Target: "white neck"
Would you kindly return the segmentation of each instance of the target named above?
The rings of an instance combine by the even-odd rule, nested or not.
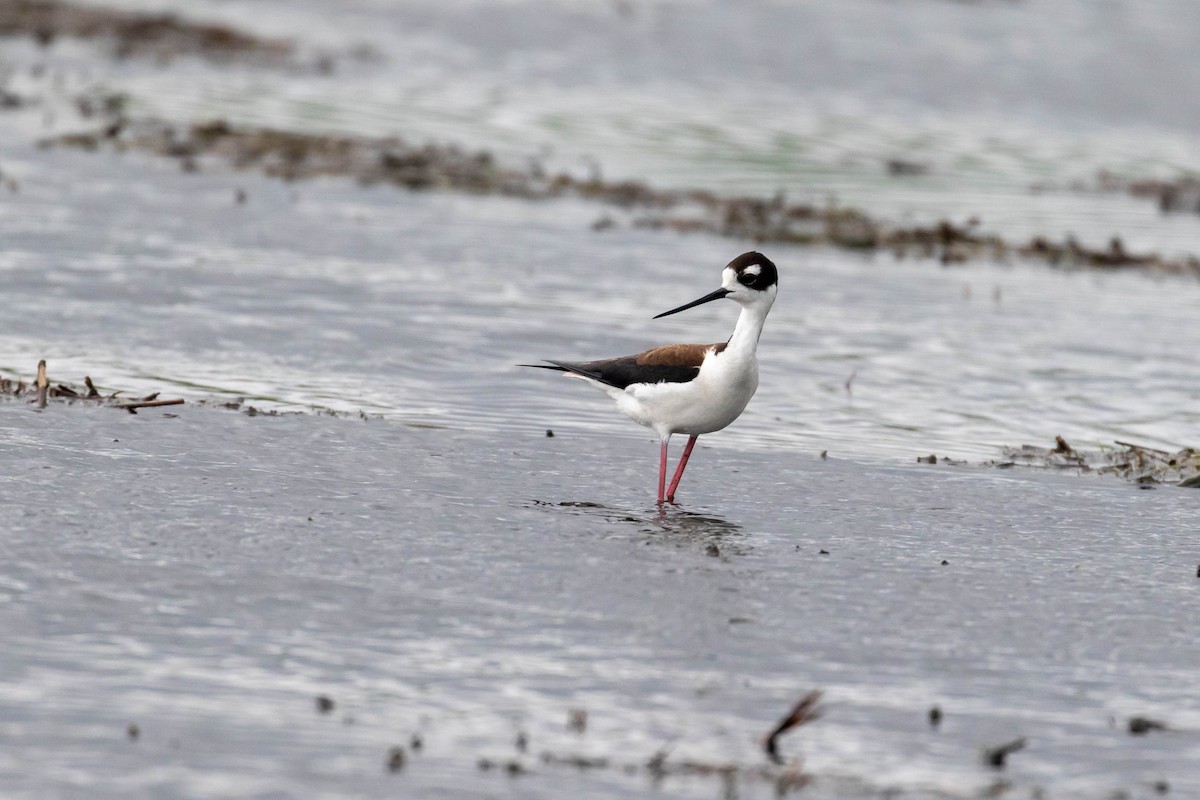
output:
[[[758,342],[767,316],[770,309],[770,304],[755,304],[743,306],[732,335],[725,350],[743,353],[751,356],[755,354]]]

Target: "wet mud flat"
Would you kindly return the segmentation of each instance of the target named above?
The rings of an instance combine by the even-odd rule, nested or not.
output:
[[[649,500],[644,437],[514,433],[499,436],[307,415],[253,417],[193,406],[120,414],[104,408],[0,404],[7,533],[0,613],[7,635],[0,689],[7,710],[0,775],[10,797],[28,798],[86,790],[93,796],[360,796],[388,791],[417,794],[637,797],[779,796],[842,797],[1110,796],[1186,796],[1199,790],[1200,708],[1192,692],[1200,542],[1184,534],[1194,514],[1191,492],[1143,492],[1120,481],[970,468],[888,467],[794,454],[701,449],[678,506],[659,512]],[[801,696],[820,689],[820,716],[773,739],[777,765],[763,746]]]

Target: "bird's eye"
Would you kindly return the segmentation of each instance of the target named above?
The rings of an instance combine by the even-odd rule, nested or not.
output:
[[[757,263],[752,263],[743,268],[740,272],[738,278],[739,282],[748,287],[754,288],[759,281],[762,271],[761,265]]]

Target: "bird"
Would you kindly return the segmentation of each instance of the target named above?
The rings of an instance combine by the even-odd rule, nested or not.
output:
[[[756,350],[766,318],[778,294],[778,272],[775,264],[760,252],[750,251],[737,256],[723,268],[720,289],[653,317],[659,319],[720,299],[732,300],[742,308],[733,332],[727,342],[710,344],[669,344],[633,355],[588,361],[545,360],[544,364],[522,364],[517,366],[554,370],[589,383],[609,395],[627,417],[657,433],[661,441],[656,503],[674,503],[677,489],[698,437],[723,429],[739,417],[758,388],[759,378]],[[673,434],[686,434],[688,439],[669,486],[666,482],[669,442]]]

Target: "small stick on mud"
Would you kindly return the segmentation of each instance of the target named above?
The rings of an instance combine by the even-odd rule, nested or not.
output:
[[[1008,756],[1025,748],[1026,740],[1023,736],[1009,742],[984,750],[983,755],[983,760],[991,766],[998,769],[1004,767]]]
[[[43,359],[38,362],[36,379],[28,385],[19,380],[13,380],[0,376],[0,394],[9,395],[35,404],[38,411],[45,409],[50,399],[54,398],[69,405],[79,401],[95,401],[104,407],[119,408],[134,413],[141,408],[177,405],[185,403],[183,398],[160,400],[158,391],[137,399],[115,402],[120,394],[119,390],[107,395],[101,393],[90,376],[84,378],[85,388],[61,383],[51,384],[47,375],[47,361]]]
[[[135,414],[137,409],[155,407],[177,405],[182,404],[186,401],[181,398],[176,399],[139,401],[124,403],[118,403],[113,407],[127,410]]]
[[[1119,440],[1114,440],[1114,443],[1120,446],[1136,450],[1158,453],[1167,456],[1171,455],[1168,451],[1130,443]]]
[[[1152,731],[1163,731],[1168,730],[1168,726],[1164,722],[1141,716],[1136,716],[1128,719],[1128,730],[1131,735],[1143,735]]]
[[[38,364],[37,380],[36,384],[38,388],[37,405],[38,409],[43,409],[47,406],[48,382],[46,374],[46,362],[43,358]]]
[[[568,721],[567,725],[568,729],[574,732],[582,734],[586,731],[588,719],[588,712],[584,709],[568,709]]]
[[[822,715],[823,709],[818,706],[818,702],[823,694],[820,690],[815,690],[808,693],[793,707],[791,711],[764,740],[764,750],[773,762],[777,764],[782,764],[783,760],[777,749],[777,740],[779,736],[791,729],[816,720]]]

